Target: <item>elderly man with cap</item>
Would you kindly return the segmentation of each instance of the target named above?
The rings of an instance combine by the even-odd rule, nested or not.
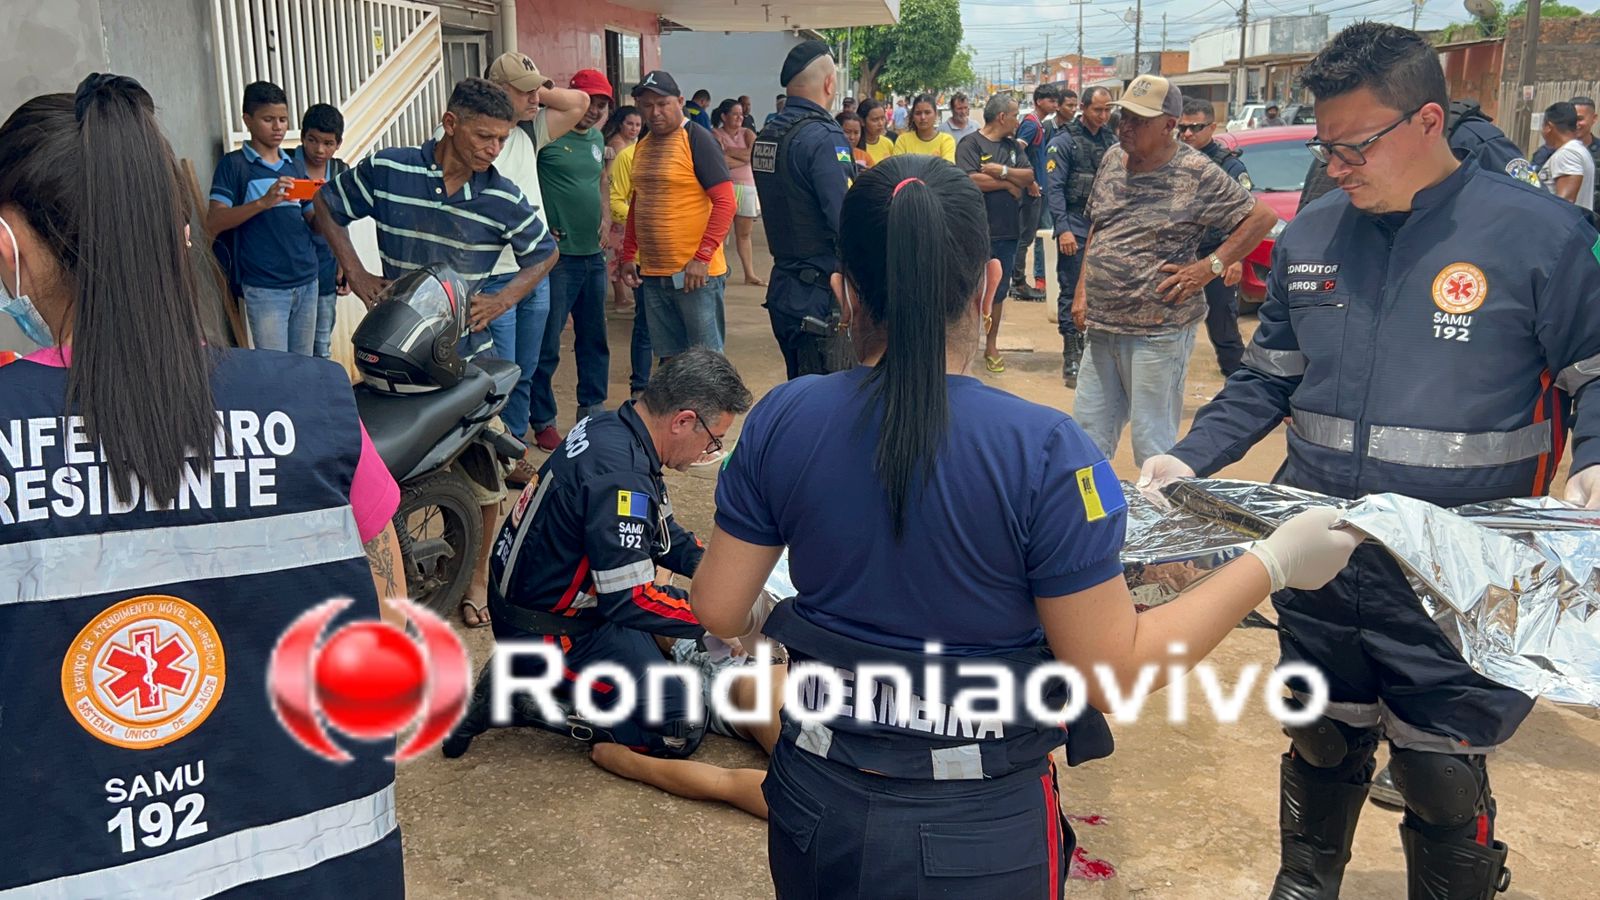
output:
[[[1182,410],[1182,390],[1198,321],[1207,314],[1203,288],[1253,249],[1276,222],[1276,215],[1208,157],[1174,138],[1174,128],[1183,111],[1180,90],[1160,76],[1140,75],[1114,104],[1123,111],[1117,132],[1119,143],[1104,154],[1086,209],[1091,226],[1071,312],[1078,328],[1088,332],[1088,347],[1079,381],[1074,417],[1108,459],[1114,455],[1124,425],[1130,421],[1136,465],[1174,446]],[[1207,258],[1197,259],[1197,250],[1210,227],[1228,235]]]
[[[484,77],[501,88],[509,98],[520,127],[514,127],[495,162],[495,169],[515,184],[534,205],[549,214],[538,176],[536,150],[566,135],[581,120],[589,106],[589,96],[581,90],[556,88],[527,55],[507,52],[493,60]],[[517,363],[522,374],[501,416],[509,432],[531,444],[530,429],[532,382],[538,366],[551,299],[549,279],[542,280],[528,296],[489,324],[495,354]],[[481,290],[495,293],[520,270],[509,250],[504,251]],[[524,484],[535,472],[534,466],[524,459],[507,478],[509,484]]]
[[[648,72],[631,92],[647,130],[635,146],[632,201],[619,261],[624,283],[640,290],[653,351],[658,358],[671,358],[696,345],[722,351],[725,337],[723,300],[727,269],[723,246],[737,210],[731,177],[721,145],[707,128],[686,128],[683,96],[671,74],[657,70]]]
[[[839,353],[835,308],[828,281],[838,266],[836,246],[842,202],[853,172],[853,154],[841,127],[829,112],[836,88],[836,65],[825,43],[811,40],[794,47],[785,60],[779,77],[788,94],[783,110],[762,129],[752,150],[752,162],[769,248],[775,260],[765,303],[790,379],[806,374],[823,374],[846,366]]]
[[[551,451],[562,439],[557,429],[557,404],[551,380],[560,364],[561,333],[569,314],[572,318],[577,371],[576,420],[604,410],[609,378],[609,352],[606,330],[605,301],[608,284],[604,245],[610,238],[610,206],[605,174],[605,139],[600,128],[613,104],[613,88],[604,74],[594,69],[582,69],[573,74],[570,85],[588,98],[587,112],[570,132],[538,148],[538,165],[550,226],[557,239],[561,257],[549,276],[550,302],[537,369],[534,375],[531,420],[539,448]]]

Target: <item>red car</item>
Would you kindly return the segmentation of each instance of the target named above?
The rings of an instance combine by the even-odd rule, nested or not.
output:
[[[1246,258],[1240,287],[1242,307],[1248,310],[1257,307],[1264,300],[1272,250],[1277,236],[1288,222],[1294,218],[1312,157],[1304,142],[1314,138],[1316,130],[1314,124],[1256,129],[1232,133],[1218,133],[1215,139],[1225,146],[1242,151],[1241,159],[1248,171],[1255,196],[1275,211],[1280,221],[1269,234]]]

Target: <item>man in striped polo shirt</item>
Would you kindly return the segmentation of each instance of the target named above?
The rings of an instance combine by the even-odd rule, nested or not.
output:
[[[556,245],[543,215],[512,182],[494,170],[493,163],[506,142],[516,117],[504,92],[488,80],[467,77],[455,86],[442,120],[444,136],[418,146],[380,150],[324,186],[315,199],[318,230],[327,236],[351,287],[370,309],[390,279],[432,263],[449,264],[473,288],[490,276],[503,248],[509,245],[522,269],[498,292],[475,294],[471,301],[471,328],[476,332],[532,291],[556,263]],[[363,268],[347,232],[348,223],[368,216],[376,219],[383,278]]]
[[[467,78],[456,84],[442,118],[443,136],[416,147],[384,149],[372,155],[324,186],[315,197],[316,229],[326,237],[353,290],[370,309],[392,278],[433,263],[447,264],[460,274],[471,291],[491,276],[504,247],[510,247],[521,270],[498,290],[471,295],[471,344],[486,342],[489,322],[512,309],[546,277],[559,256],[542,212],[515,185],[492,166],[515,126],[516,114],[504,90],[485,79]],[[490,542],[484,541],[462,608],[463,622],[472,627],[487,625],[487,579]],[[368,272],[361,264],[346,229],[350,222],[367,216],[376,219],[383,278]],[[487,535],[493,532],[505,491],[502,483],[493,491],[478,488],[473,480]]]

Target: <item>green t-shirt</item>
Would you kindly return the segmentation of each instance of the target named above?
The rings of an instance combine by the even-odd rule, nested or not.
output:
[[[538,174],[548,223],[557,236],[559,250],[564,255],[590,255],[602,252],[599,230],[602,219],[600,185],[604,162],[604,139],[600,128],[591,128],[584,132],[574,130],[538,150]]]

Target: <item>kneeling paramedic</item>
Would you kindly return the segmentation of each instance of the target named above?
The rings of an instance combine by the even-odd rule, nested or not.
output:
[[[540,469],[537,482],[526,487],[496,538],[491,562],[490,605],[497,641],[541,641],[559,646],[565,667],[554,697],[571,710],[574,682],[587,666],[603,662],[622,665],[635,680],[636,712],[622,722],[602,728],[573,715],[561,723],[530,716],[532,724],[589,741],[616,742],[653,755],[675,757],[691,755],[704,735],[705,721],[687,719],[688,694],[680,680],[664,679],[661,721],[646,720],[646,669],[666,662],[655,637],[699,639],[705,631],[689,608],[687,591],[656,583],[657,567],[692,577],[704,552],[702,543],[674,520],[662,473],[663,466],[682,470],[719,448],[735,417],[749,409],[753,399],[730,362],[718,352],[696,347],[673,357],[653,374],[639,400],[580,421]],[[464,754],[472,739],[491,724],[492,669],[481,673],[468,714],[444,745],[445,756]],[[519,678],[547,677],[542,659],[530,656],[512,661],[510,670]],[[590,699],[598,709],[609,709],[619,691],[605,678],[595,680]]]
[[[1446,507],[1549,492],[1573,410],[1573,461],[1566,499],[1600,508],[1600,397],[1590,384],[1600,371],[1600,239],[1580,211],[1450,148],[1447,87],[1433,49],[1413,31],[1367,22],[1338,34],[1301,75],[1317,101],[1318,139],[1310,145],[1342,188],[1309,205],[1278,238],[1260,324],[1240,369],[1197,415],[1190,433],[1168,454],[1147,461],[1141,483],[1214,472],[1237,460],[1289,415],[1288,452],[1278,482],[1345,498],[1392,491]],[[1483,900],[1508,885],[1507,848],[1494,837],[1495,806],[1486,771],[1487,754],[1513,735],[1534,701],[1473,671],[1426,613],[1393,558],[1364,546],[1341,575],[1324,589],[1276,594],[1282,658],[1313,663],[1326,673],[1332,702],[1323,720],[1288,731],[1292,743],[1281,765],[1281,866],[1271,897],[1288,900],[1337,897],[1381,736],[1391,741],[1391,773],[1407,809],[1400,830],[1413,900]]]

